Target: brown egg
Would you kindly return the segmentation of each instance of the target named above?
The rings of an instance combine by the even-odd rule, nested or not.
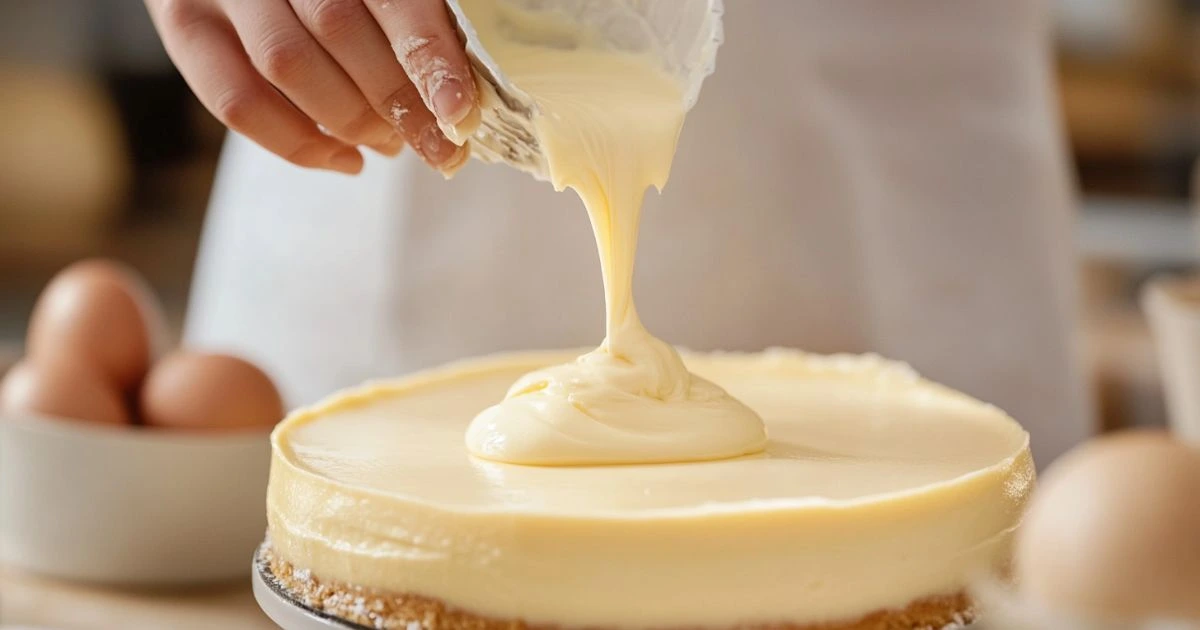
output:
[[[1018,537],[1016,575],[1023,594],[1049,608],[1077,614],[1110,619],[1135,619],[1149,617],[1200,619],[1200,450],[1160,432],[1137,431],[1096,439],[1075,449],[1051,467],[1034,496]]]
[[[121,392],[97,374],[81,365],[66,362],[54,363],[40,363],[24,360],[10,369],[0,384],[0,410],[6,413],[31,412],[49,416],[69,418],[106,424],[128,424],[132,421]]]
[[[41,294],[31,318],[27,343],[28,355],[40,362],[68,363],[81,362],[89,365],[120,389],[130,392],[146,373],[150,363],[154,336],[163,326],[161,313],[145,285],[132,271],[120,264],[103,260],[89,260],[74,264],[58,274]]]
[[[270,378],[257,367],[241,359],[232,356],[180,351],[167,356],[154,365],[143,384],[140,396],[140,408],[143,422],[147,425],[179,429],[197,430],[271,427],[283,417],[283,406],[280,395]]]

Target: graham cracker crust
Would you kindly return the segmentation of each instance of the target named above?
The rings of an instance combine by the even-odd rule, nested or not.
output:
[[[439,600],[419,595],[386,593],[360,586],[319,579],[306,570],[296,568],[275,554],[267,542],[256,552],[255,565],[267,584],[280,595],[321,616],[343,622],[350,629],[365,630],[566,630],[555,626],[528,624],[521,620],[488,618],[452,608]],[[740,627],[736,630],[948,630],[967,627],[975,618],[972,601],[964,592],[936,596],[914,601],[902,610],[880,610],[854,621],[801,625],[784,623]]]

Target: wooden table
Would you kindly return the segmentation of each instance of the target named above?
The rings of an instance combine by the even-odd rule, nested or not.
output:
[[[277,628],[259,609],[252,595],[249,580],[223,586],[211,586],[185,590],[155,591],[119,589],[69,583],[21,573],[0,567],[0,630],[7,630],[9,626],[23,626],[45,630],[203,630],[221,629],[242,630],[269,630]]]

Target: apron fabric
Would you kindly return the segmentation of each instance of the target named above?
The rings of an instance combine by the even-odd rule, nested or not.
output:
[[[1042,1],[880,2],[871,0],[778,0],[728,3],[719,64],[686,122],[665,194],[647,193],[635,281],[638,310],[650,331],[682,348],[743,350],[786,345],[816,352],[874,352],[911,363],[922,374],[1002,407],[1030,430],[1035,457],[1042,465],[1092,432],[1078,349],[1074,256],[1071,245],[1073,194],[1052,80],[1049,24]],[[197,268],[185,336],[190,345],[236,352],[260,363],[279,381],[289,404],[307,404],[342,387],[480,354],[509,350],[594,346],[603,336],[602,286],[597,256],[585,212],[577,198],[506,167],[473,162],[448,183],[408,153],[391,160],[372,155],[358,178],[298,169],[231,134],[222,159]]]

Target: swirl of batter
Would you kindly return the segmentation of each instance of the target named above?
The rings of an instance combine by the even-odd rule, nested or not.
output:
[[[759,452],[765,447],[766,435],[758,415],[716,385],[687,371],[672,346],[649,335],[637,322],[620,336],[628,352],[623,352],[608,342],[573,362],[529,373],[514,383],[504,401],[480,413],[468,429],[467,442],[475,456],[512,463],[546,465],[652,463],[718,459]]]
[[[534,124],[556,189],[574,188],[586,205],[601,259],[606,301],[606,338],[599,348],[570,363],[533,372],[516,381],[504,400],[479,414],[467,430],[466,443],[470,453],[482,458],[516,464],[563,465],[653,463],[722,459],[762,451],[766,444],[765,428],[758,415],[714,384],[688,372],[676,350],[644,329],[632,301],[632,281],[642,198],[651,185],[661,190],[665,184],[686,110],[681,85],[646,57],[579,46],[550,48],[526,44],[509,37],[514,19],[472,15],[483,43],[513,81],[536,101],[541,112]],[[479,11],[495,10],[495,3],[477,2]]]

